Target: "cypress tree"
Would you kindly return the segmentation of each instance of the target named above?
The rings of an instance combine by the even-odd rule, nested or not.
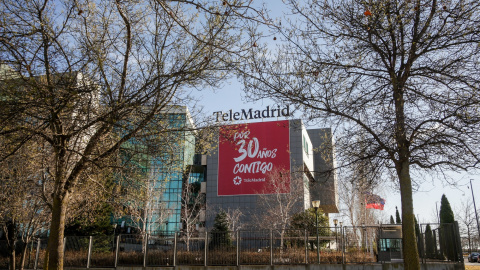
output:
[[[446,256],[448,260],[453,261],[457,261],[458,255],[453,244],[455,242],[453,230],[454,228],[453,223],[455,222],[454,215],[447,197],[443,194],[441,199],[440,216],[440,242],[441,252]]]
[[[417,239],[417,247],[420,257],[423,258],[424,254],[423,250],[424,246],[424,243],[423,236],[421,233],[420,227],[416,218],[417,217],[414,217],[415,225],[415,231]]]
[[[435,243],[433,237],[433,232],[432,232],[430,224],[427,224],[425,232],[425,241],[426,257],[430,259],[434,259],[435,257]]]
[[[443,194],[441,199],[440,216],[440,223],[443,224],[447,224],[454,223],[454,215],[449,202],[445,195],[446,194]]]
[[[392,215],[390,217],[390,224],[395,224],[395,221]]]
[[[396,224],[401,224],[402,223],[400,215],[397,206],[396,208]]]

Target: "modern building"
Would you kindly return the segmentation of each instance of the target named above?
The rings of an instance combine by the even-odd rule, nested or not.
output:
[[[119,177],[123,177],[126,184],[138,189],[142,193],[138,198],[134,197],[123,201],[126,207],[138,208],[121,217],[114,220],[119,232],[123,233],[138,232],[138,228],[144,226],[146,232],[152,235],[171,233],[182,229],[181,213],[182,209],[182,191],[185,182],[197,182],[202,180],[203,174],[190,174],[195,156],[195,127],[188,109],[184,106],[166,106],[156,118],[144,133],[152,134],[132,139],[123,145],[119,155],[123,167],[127,173]]]
[[[255,218],[267,210],[262,205],[262,199],[278,194],[294,197],[292,212],[301,212],[311,207],[311,200],[320,200],[323,213],[338,213],[338,200],[332,130],[328,129],[307,129],[301,120],[288,120],[227,125],[217,128],[206,154],[195,156],[196,135],[193,121],[186,107],[170,106],[159,115],[154,124],[169,132],[151,141],[131,141],[124,146],[123,158],[132,166],[136,166],[144,177],[148,178],[152,192],[147,204],[143,205],[143,211],[149,212],[149,217],[144,219],[147,233],[155,235],[164,235],[187,229],[201,232],[212,227],[215,216],[220,210],[242,212],[239,222],[246,228],[255,227]],[[193,205],[193,198],[187,198],[186,187],[191,187],[195,196],[201,196],[204,200],[199,204]],[[115,222],[122,227],[134,227],[132,220],[120,219]],[[133,159],[130,153],[131,149],[141,149],[142,154]],[[150,143],[156,144],[155,151],[151,151]],[[192,216],[186,218],[187,213]]]
[[[338,204],[337,181],[335,170],[335,158],[333,148],[333,137],[331,129],[306,129],[301,120],[284,120],[282,121],[262,122],[224,126],[220,128],[218,141],[216,147],[207,155],[206,166],[207,170],[206,183],[206,205],[207,213],[205,225],[207,229],[212,227],[215,216],[220,210],[236,210],[242,213],[239,222],[246,227],[255,227],[255,217],[260,215],[267,210],[262,206],[265,196],[272,196],[277,193],[293,194],[297,197],[293,211],[300,212],[310,208],[312,200],[320,200],[323,213],[338,213]]]

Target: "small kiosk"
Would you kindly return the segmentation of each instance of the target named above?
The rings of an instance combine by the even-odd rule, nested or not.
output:
[[[402,248],[402,229],[401,225],[390,224],[380,225],[379,241],[378,246],[379,247],[378,252],[378,262],[399,262],[403,261]]]

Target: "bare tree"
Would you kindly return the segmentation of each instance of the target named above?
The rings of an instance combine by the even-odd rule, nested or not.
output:
[[[480,2],[473,0],[450,0],[444,1],[416,0],[410,1],[402,0],[369,1],[357,0],[295,1],[286,1],[293,15],[279,22],[274,34],[278,40],[284,41],[273,54],[260,45],[252,50],[250,65],[239,70],[247,91],[257,99],[264,97],[273,98],[288,104],[292,104],[305,113],[305,118],[325,122],[336,127],[336,146],[340,167],[367,160],[383,173],[383,179],[394,179],[398,185],[402,199],[402,225],[405,269],[420,269],[414,228],[413,189],[418,184],[412,176],[415,170],[437,173],[444,177],[444,170],[465,170],[477,168],[479,163],[478,153],[479,125],[479,67],[478,62],[480,34]]]
[[[41,196],[41,185],[39,185],[38,177],[42,172],[39,160],[43,159],[40,151],[38,151],[39,145],[35,143],[30,143],[22,146],[15,155],[11,156],[4,162],[0,164],[0,186],[2,191],[0,195],[0,225],[7,241],[7,248],[9,252],[9,266],[11,270],[16,269],[16,251],[19,246],[21,247],[21,257],[17,268],[23,270],[28,246],[32,241],[34,237],[38,236],[39,231],[47,228],[50,220],[50,213],[48,208]],[[0,139],[0,144],[2,149],[8,149],[9,146],[3,144],[3,140]]]
[[[237,0],[219,2],[199,1],[142,1],[126,2],[117,0],[107,1],[58,1],[40,0],[24,2],[6,0],[0,3],[0,19],[3,23],[0,32],[0,52],[3,63],[11,66],[16,75],[2,81],[0,96],[1,120],[0,135],[10,138],[12,152],[1,152],[1,161],[16,151],[20,145],[29,140],[41,140],[48,144],[52,160],[48,167],[48,178],[52,184],[52,192],[44,196],[51,199],[52,219],[44,269],[63,269],[64,227],[68,206],[84,171],[93,166],[102,166],[101,161],[117,152],[120,146],[141,131],[166,104],[178,102],[180,91],[186,87],[202,88],[206,86],[216,86],[229,75],[228,70],[237,63],[243,52],[255,44],[250,35],[258,22],[263,21],[262,13],[252,8],[248,2]],[[114,140],[102,141],[113,130],[118,135]],[[252,18],[245,28],[247,18]]]
[[[476,230],[476,222],[473,204],[468,198],[466,201],[462,201],[460,206],[456,210],[457,215],[456,216],[459,221],[460,227],[460,233],[467,236],[469,253],[473,252],[472,251],[472,233],[478,237],[478,233],[475,234]]]
[[[167,208],[167,204],[164,200],[165,191],[170,180],[167,175],[182,175],[185,166],[178,164],[178,160],[183,160],[179,155],[184,152],[185,144],[193,144],[184,134],[190,132],[191,127],[187,127],[188,120],[186,108],[173,107],[173,108],[163,110],[156,118],[152,124],[147,126],[132,139],[121,146],[118,156],[117,183],[114,202],[117,206],[116,216],[126,216],[136,229],[143,235],[155,233],[162,230],[161,224],[165,222],[171,213]],[[157,133],[158,129],[164,131],[160,137]]]
[[[124,190],[117,201],[121,203],[123,211],[115,213],[124,217],[128,217],[129,220],[142,236],[144,241],[147,234],[151,234],[159,232],[162,229],[161,226],[167,219],[170,213],[167,209],[167,205],[162,200],[167,180],[161,182],[153,177],[150,178],[136,179],[135,184],[128,187],[129,188],[122,187]]]
[[[360,234],[359,228],[363,225],[366,226],[373,225],[384,219],[381,210],[367,209],[365,203],[366,191],[372,192],[371,189],[367,189],[358,184],[361,183],[351,180],[357,178],[343,178],[344,180],[339,181],[340,185],[339,192],[339,198],[341,205],[340,213],[343,214],[348,222],[352,227],[353,238],[357,240]],[[356,243],[360,243],[362,241],[356,241]]]
[[[260,229],[277,229],[280,231],[281,247],[283,247],[285,233],[289,226],[293,215],[305,211],[304,201],[307,195],[309,202],[309,195],[307,187],[308,181],[301,171],[292,173],[282,168],[278,168],[272,170],[266,177],[267,182],[264,189],[258,194],[257,205],[257,213],[254,217],[255,222]]]
[[[229,229],[229,231],[234,232],[242,229],[244,225],[241,221],[241,218],[243,215],[242,211],[238,208],[233,209],[229,208],[228,208],[225,213],[226,213]]]
[[[182,224],[182,233],[181,238],[185,241],[187,250],[188,252],[190,249],[190,242],[191,238],[198,234],[198,228],[196,227],[200,225],[200,218],[202,214],[205,210],[205,194],[200,193],[200,183],[187,183],[189,182],[183,184],[181,203],[181,217],[180,217]]]

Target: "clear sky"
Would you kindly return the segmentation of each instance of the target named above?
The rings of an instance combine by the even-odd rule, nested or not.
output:
[[[419,190],[414,193],[414,211],[420,223],[436,222],[436,209],[440,210],[440,201],[442,194],[446,195],[451,205],[453,210],[460,209],[461,201],[466,202],[468,198],[472,202],[472,193],[470,188],[470,179],[474,179],[472,183],[477,206],[480,205],[480,175],[473,175],[466,173],[457,174],[451,173],[453,180],[458,181],[458,185],[454,187],[442,182],[441,180],[428,180],[420,186]],[[191,94],[201,100],[199,105],[203,105],[204,109],[203,114],[211,117],[214,111],[227,111],[230,109],[238,110],[251,108],[256,109],[263,109],[268,105],[274,105],[274,102],[270,100],[260,100],[254,103],[250,102],[246,104],[242,89],[242,85],[234,79],[232,79],[222,87],[214,91],[208,89],[200,91],[193,90]],[[386,202],[383,215],[388,219],[391,215],[395,217],[395,207],[401,208],[401,201],[399,193],[391,188],[386,188],[378,194],[385,198]],[[284,17],[288,11],[285,7],[282,1],[265,1],[267,8],[271,10],[270,17]],[[342,217],[333,215],[331,219],[336,218],[342,219]],[[390,184],[385,186],[393,186]]]

